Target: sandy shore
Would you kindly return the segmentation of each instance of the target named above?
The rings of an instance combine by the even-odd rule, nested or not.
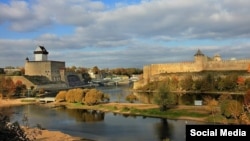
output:
[[[65,134],[59,131],[40,130],[39,130],[39,135],[37,132],[35,135],[36,141],[81,141],[79,140],[84,141],[84,140],[86,141],[86,139],[82,139],[78,137],[73,137],[67,134]],[[0,100],[0,107],[5,107],[16,106],[29,104],[33,104],[36,102],[22,102],[22,99],[11,99],[7,100],[8,99],[4,100]],[[28,135],[34,135],[34,133],[33,132],[37,130],[35,129],[25,129],[25,131],[27,134]]]

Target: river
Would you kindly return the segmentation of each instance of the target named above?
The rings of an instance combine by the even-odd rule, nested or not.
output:
[[[18,121],[21,125],[27,124],[31,127],[34,127],[38,124],[44,128],[50,130],[56,130],[74,136],[91,139],[98,141],[136,141],[140,140],[145,141],[162,141],[168,139],[172,141],[185,141],[185,128],[186,124],[204,124],[199,122],[182,120],[175,120],[156,118],[152,118],[140,116],[127,116],[118,114],[97,112],[98,111],[91,111],[71,109],[59,108],[48,108],[42,105],[23,105],[25,106],[10,107],[9,111],[12,111],[11,118],[11,122]],[[126,94],[131,92],[129,90],[122,87],[110,87],[108,88],[99,88],[103,91],[110,94],[112,101],[118,101],[123,102]],[[24,116],[28,117],[28,121],[23,122]]]

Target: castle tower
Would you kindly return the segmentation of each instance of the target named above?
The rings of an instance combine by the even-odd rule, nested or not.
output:
[[[215,54],[213,58],[214,61],[221,61],[222,60],[220,55],[219,54]]]
[[[204,65],[205,65],[207,61],[207,58],[200,50],[199,48],[198,50],[194,56],[194,59],[196,60],[194,60],[196,64],[199,71],[202,71],[204,69]]]
[[[35,60],[36,61],[47,61],[48,59],[47,54],[48,56],[48,53],[44,46],[38,46],[34,52]]]

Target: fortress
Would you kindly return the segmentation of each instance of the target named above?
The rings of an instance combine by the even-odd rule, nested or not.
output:
[[[234,59],[228,60],[222,60],[220,56],[218,54],[213,57],[209,57],[203,54],[199,48],[198,50],[194,55],[194,60],[193,62],[175,63],[157,64],[153,64],[147,65],[143,67],[143,76],[144,84],[150,82],[153,76],[160,74],[167,73],[184,73],[192,72],[213,71],[243,71],[250,72],[250,59],[244,60],[238,60]]]
[[[38,46],[34,52],[35,61],[30,61],[29,58],[26,58],[25,69],[25,75],[32,76],[43,76],[47,77],[50,81],[65,81],[64,77],[65,67],[65,62],[57,61],[49,61],[48,58],[48,51],[42,46]]]
[[[30,61],[30,59],[26,57],[25,68],[24,66],[25,72],[24,78],[23,76],[14,76],[11,78],[15,81],[20,80],[24,83],[29,87],[34,86],[36,89],[43,88],[47,89],[58,88],[64,89],[74,87],[81,87],[84,85],[82,76],[79,74],[72,72],[67,72],[66,69],[65,62],[63,61],[56,61],[48,60],[48,56],[49,52],[46,50],[44,46],[38,46],[33,53],[34,53],[34,61]]]

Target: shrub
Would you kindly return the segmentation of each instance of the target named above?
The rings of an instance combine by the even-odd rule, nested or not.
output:
[[[4,141],[30,141],[30,140],[27,136],[24,131],[20,126],[18,123],[19,122],[10,123],[9,117],[1,114],[0,112],[0,139]]]
[[[66,96],[66,101],[70,103],[73,103],[75,99],[74,96],[74,89],[71,89],[67,91]]]
[[[101,101],[103,101],[104,94],[100,91],[95,89],[91,89],[86,93],[84,103],[88,105],[94,105],[100,102]]]
[[[84,91],[82,90],[84,89],[76,88],[78,89],[74,89],[74,102],[81,103],[83,98],[85,95]]]
[[[58,91],[60,92],[56,95],[55,100],[58,101],[65,101],[66,99],[66,95],[67,91]]]

